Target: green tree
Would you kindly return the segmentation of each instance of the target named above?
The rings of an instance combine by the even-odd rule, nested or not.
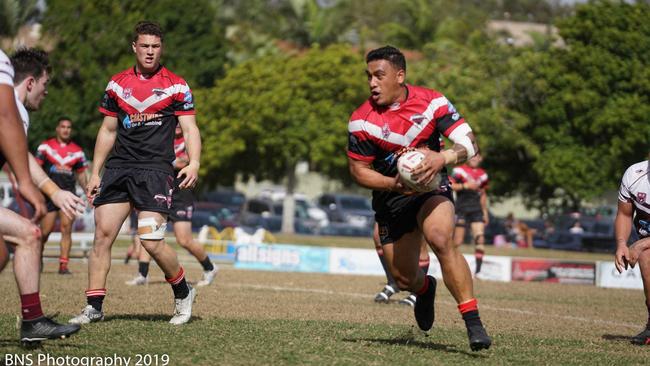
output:
[[[291,197],[296,183],[295,169],[298,162],[307,161],[312,169],[334,178],[345,179],[347,163],[345,152],[348,119],[351,112],[363,101],[366,94],[365,90],[364,66],[360,57],[344,46],[332,46],[324,49],[316,48],[291,56],[270,56],[245,62],[230,69],[216,87],[197,93],[196,99],[203,117],[202,132],[204,139],[201,173],[212,183],[231,183],[237,173],[261,179],[286,180],[287,197]],[[283,231],[292,231],[293,205],[292,200],[284,210]]]
[[[561,197],[575,208],[581,200],[591,198],[616,187],[628,164],[645,159],[649,150],[650,125],[650,25],[647,21],[650,17],[650,5],[643,3],[630,4],[621,2],[594,1],[577,7],[575,15],[558,23],[560,33],[566,44],[565,48],[552,49],[548,52],[531,52],[523,54],[513,66],[516,76],[510,106],[530,118],[532,122],[522,130],[540,149],[540,154],[530,162],[531,174],[521,178],[528,185],[537,184],[547,196],[541,198]],[[529,176],[539,178],[537,182],[528,181]]]
[[[0,0],[0,37],[15,37],[22,25],[35,20],[39,17],[40,11],[37,0]]]
[[[222,75],[225,56],[223,31],[215,20],[216,9],[206,0],[193,1],[185,0],[162,0],[151,3],[122,0],[101,1],[53,0],[48,3],[43,22],[43,34],[54,41],[54,49],[49,56],[54,69],[48,97],[41,110],[32,116],[34,122],[30,132],[30,142],[35,143],[52,134],[56,118],[62,115],[69,116],[75,123],[76,137],[90,154],[102,116],[96,110],[111,75],[135,64],[131,46],[133,28],[139,20],[150,20],[159,23],[165,31],[163,63],[176,73],[184,77],[193,89],[215,85],[213,81]]]

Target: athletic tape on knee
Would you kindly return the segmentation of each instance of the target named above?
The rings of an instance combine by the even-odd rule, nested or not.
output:
[[[164,235],[166,230],[167,223],[158,224],[154,217],[146,217],[148,218],[138,219],[138,235],[140,239],[145,240],[160,240],[164,239]]]

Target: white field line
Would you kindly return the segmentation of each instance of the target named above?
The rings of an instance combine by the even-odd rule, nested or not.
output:
[[[524,315],[530,315],[534,317],[542,317],[566,320],[578,322],[637,329],[641,326],[639,324],[624,322],[620,322],[583,317],[545,313],[540,311],[534,311],[511,308],[498,307],[487,305],[480,305],[481,309]],[[369,299],[372,298],[372,294],[356,293],[342,292],[329,290],[294,287],[270,286],[247,284],[243,284],[229,283],[231,284],[220,283],[221,286],[236,288],[242,288],[283,292],[313,293],[329,295],[337,295],[349,297],[365,298]],[[437,303],[449,305],[456,305],[455,301],[437,300]]]

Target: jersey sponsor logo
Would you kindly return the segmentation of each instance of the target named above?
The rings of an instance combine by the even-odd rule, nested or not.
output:
[[[194,109],[193,98],[191,91],[190,92],[189,90],[184,93],[184,102],[183,109],[187,110]]]
[[[162,121],[163,115],[158,113],[136,113],[132,114],[126,115],[123,121],[123,125],[126,129],[138,127],[143,126],[157,125],[161,125]]]
[[[447,103],[448,111],[448,112],[454,114],[452,113],[457,113],[457,111],[453,104],[452,103],[448,101]]]
[[[158,99],[159,99],[164,95],[166,94],[165,90],[161,88],[154,88],[153,87],[152,92],[156,97]]]
[[[647,197],[646,193],[642,192],[639,192],[637,195],[637,196],[639,203],[645,203],[646,201],[646,197]]]
[[[183,218],[187,216],[187,212],[184,210],[177,210],[176,213],[177,216]]]
[[[153,198],[159,206],[163,206],[161,205],[165,204],[167,205],[167,208],[171,208],[172,198],[170,195],[159,194],[155,194]]]

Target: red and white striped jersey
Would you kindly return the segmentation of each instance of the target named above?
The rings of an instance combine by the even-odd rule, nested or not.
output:
[[[404,147],[420,147],[425,146],[434,151],[441,151],[441,136],[449,137],[454,131],[464,133],[472,131],[450,101],[443,95],[437,91],[417,86],[407,85],[407,96],[405,101],[388,106],[377,106],[370,98],[352,113],[348,125],[348,145],[347,154],[349,158],[370,163],[376,171],[384,175],[393,177],[397,175],[396,153]],[[396,202],[402,200],[396,192],[373,191],[373,205],[378,213],[389,209],[385,202],[395,202],[387,205],[396,207],[402,204]],[[446,168],[441,173],[441,190],[449,189]]]
[[[174,147],[175,157],[174,166],[176,166],[176,160],[179,159],[188,159],[188,155],[186,149],[184,136],[180,135],[174,139]]]
[[[80,146],[73,142],[65,143],[60,143],[55,137],[42,142],[38,147],[35,156],[36,161],[40,164],[51,179],[61,187],[67,190],[74,190],[75,182],[75,178],[74,173],[80,173],[84,171],[88,168],[88,163],[84,153]]]
[[[112,152],[106,163],[106,167],[127,167],[157,169],[172,173],[172,163],[175,158],[173,143],[178,116],[195,114],[192,93],[185,80],[171,72],[161,65],[157,72],[146,80],[136,73],[135,68],[128,69],[113,76],[108,84],[99,111],[105,115],[118,118],[118,128],[116,141]]]
[[[461,165],[453,168],[450,180],[454,183],[466,183],[471,181],[478,183],[480,189],[487,189],[488,183],[488,176],[484,169],[477,167],[478,168],[473,168],[466,164]],[[480,191],[471,190],[461,190],[456,192],[456,207],[459,209],[472,209],[479,210],[481,209],[480,202]]]
[[[618,201],[632,203],[634,208],[634,222],[637,232],[640,237],[646,237],[650,236],[650,171],[649,161],[646,160],[632,165],[627,169],[622,178],[619,190]]]

